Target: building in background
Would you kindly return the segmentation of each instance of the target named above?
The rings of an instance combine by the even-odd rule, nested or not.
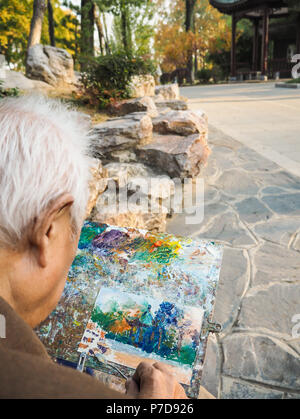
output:
[[[210,4],[221,12],[232,16],[232,36],[231,59],[231,77],[234,79],[238,78],[243,79],[260,78],[291,77],[291,57],[295,54],[300,53],[300,0],[210,0]],[[252,55],[246,64],[237,62],[236,53],[236,26],[238,21],[245,18],[248,19],[253,23],[253,36]]]

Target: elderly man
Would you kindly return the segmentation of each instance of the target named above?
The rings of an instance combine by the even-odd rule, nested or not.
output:
[[[6,324],[6,337],[0,336],[0,397],[68,397],[125,398],[123,394],[113,391],[90,376],[56,364],[50,358],[32,329],[42,322],[55,307],[62,293],[69,268],[75,255],[88,197],[88,150],[90,139],[87,127],[77,113],[56,102],[39,97],[24,97],[16,99],[9,99],[0,101],[0,313]],[[163,364],[141,363],[132,378],[126,384],[128,398],[186,398],[184,391]]]

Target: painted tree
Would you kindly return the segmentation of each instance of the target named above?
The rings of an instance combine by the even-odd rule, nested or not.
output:
[[[42,31],[43,20],[45,12],[47,7],[46,0],[34,0],[33,5],[33,12],[30,27],[30,31],[28,41],[27,49],[36,44],[39,44],[41,39]]]

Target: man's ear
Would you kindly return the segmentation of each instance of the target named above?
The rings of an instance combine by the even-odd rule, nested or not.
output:
[[[35,247],[35,252],[38,264],[44,269],[47,265],[47,256],[53,227],[53,223],[61,216],[65,213],[65,211],[74,203],[74,198],[69,194],[63,194],[58,198],[50,203],[48,207],[35,219],[31,232],[29,234],[29,241],[31,245]]]

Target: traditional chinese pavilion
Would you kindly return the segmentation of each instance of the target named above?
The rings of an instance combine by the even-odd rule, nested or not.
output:
[[[253,24],[253,44],[251,61],[249,70],[249,74],[260,71],[262,76],[269,76],[274,77],[278,71],[281,77],[290,77],[290,73],[291,69],[290,60],[293,55],[300,52],[300,0],[210,0],[211,5],[218,9],[221,12],[232,16],[232,36],[231,59],[231,75],[234,79],[239,73],[239,64],[236,59],[236,30],[237,22],[241,19],[246,18],[251,20]]]

